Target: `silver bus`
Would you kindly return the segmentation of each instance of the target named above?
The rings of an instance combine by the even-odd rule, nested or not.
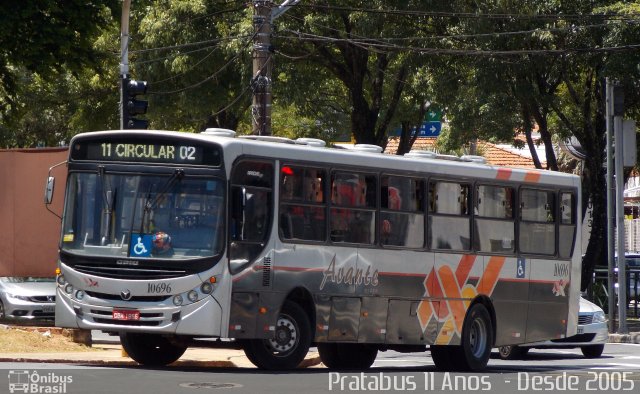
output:
[[[279,370],[298,367],[311,346],[317,346],[323,364],[332,369],[369,369],[379,351],[430,352],[438,370],[479,371],[486,367],[492,348],[576,335],[580,277],[580,179],[564,173],[489,166],[477,157],[441,158],[430,152],[413,152],[404,156],[384,155],[379,147],[355,145],[352,149],[327,148],[320,140],[249,136],[237,137],[231,131],[213,130],[198,134],[158,131],[115,131],[80,134],[71,140],[61,236],[55,318],[57,326],[117,332],[127,353],[140,364],[163,365],[176,361],[199,338],[216,338],[221,346],[239,346],[258,368]]]

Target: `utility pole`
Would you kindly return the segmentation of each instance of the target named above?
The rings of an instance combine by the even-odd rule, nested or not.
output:
[[[252,111],[252,134],[257,135],[272,135],[271,123],[272,101],[272,84],[273,50],[271,42],[272,24],[271,22],[302,0],[286,0],[280,5],[275,8],[272,0],[253,0],[253,9],[254,43],[252,52],[253,66],[253,75],[251,83],[253,92]]]
[[[125,84],[128,83],[129,65],[128,61],[129,41],[129,19],[131,0],[123,0],[121,23],[121,52],[120,75],[120,130],[125,130],[125,99],[126,101],[125,92]]]
[[[252,113],[252,133],[255,135],[271,135],[272,70],[272,58],[271,35],[272,30],[271,21],[271,14],[273,3],[271,0],[253,0],[253,12],[254,40],[252,56],[253,60],[253,75],[251,83],[253,92]]]
[[[613,89],[613,119],[615,146],[615,167],[616,189],[616,212],[618,240],[617,245],[618,285],[618,303],[619,315],[618,333],[624,334],[628,333],[626,318],[627,318],[626,310],[628,305],[627,298],[628,287],[626,278],[625,241],[624,210],[624,167],[623,160],[624,144],[623,133],[624,97],[622,87],[616,84]]]
[[[615,188],[614,181],[613,148],[613,86],[607,77],[605,85],[606,99],[606,185],[607,217],[607,250],[608,272],[608,285],[607,289],[608,295],[608,329],[611,333],[615,332],[615,294],[614,283],[615,279],[614,275],[615,261],[615,240],[614,195]]]

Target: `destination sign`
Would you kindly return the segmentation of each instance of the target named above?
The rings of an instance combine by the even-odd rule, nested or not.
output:
[[[170,163],[219,166],[221,162],[219,150],[214,147],[205,147],[187,143],[183,144],[176,144],[172,141],[149,143],[135,140],[129,141],[104,140],[84,142],[79,140],[72,148],[71,158],[75,160],[108,161],[137,162]]]

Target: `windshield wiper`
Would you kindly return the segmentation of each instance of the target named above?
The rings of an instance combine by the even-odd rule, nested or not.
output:
[[[98,171],[98,176],[102,181],[102,199],[104,207],[101,232],[101,245],[106,245],[109,241],[111,234],[111,224],[116,198],[117,189],[112,191],[105,173],[105,169],[104,166],[99,166]]]
[[[151,197],[151,189],[153,185],[150,186],[150,189],[145,200],[142,216],[140,224],[140,228],[139,233],[143,234],[145,219],[148,213],[154,209],[161,200],[175,185],[175,184],[183,179],[185,174],[183,169],[177,169],[166,182],[163,186],[157,193],[153,199]]]

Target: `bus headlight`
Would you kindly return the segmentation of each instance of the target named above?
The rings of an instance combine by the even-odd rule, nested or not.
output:
[[[64,289],[67,294],[71,295],[73,292],[73,286],[71,284],[67,284]]]
[[[81,290],[78,290],[75,295],[76,299],[79,300],[83,300],[84,296],[85,296],[85,292]]]
[[[65,275],[59,275],[56,280],[58,285],[62,287],[66,285],[66,280],[64,276]]]
[[[212,284],[208,282],[204,282],[201,286],[200,289],[203,294],[211,294],[213,290],[213,286]]]
[[[176,306],[181,306],[183,302],[183,297],[180,295],[175,295],[173,299],[173,304]]]
[[[194,290],[192,290],[187,294],[187,298],[192,302],[196,302],[198,299],[198,293]]]

